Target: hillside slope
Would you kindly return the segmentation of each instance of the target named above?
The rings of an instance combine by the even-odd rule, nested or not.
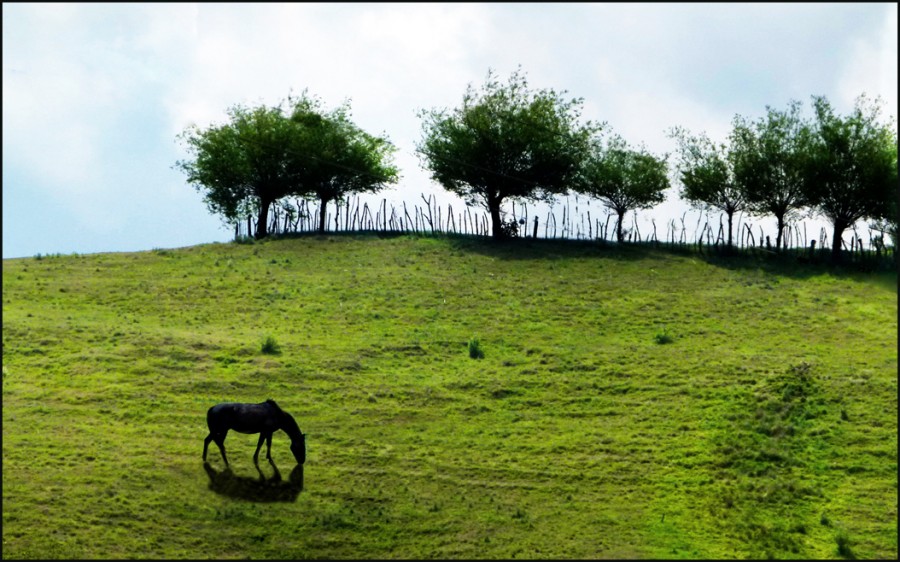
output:
[[[253,244],[220,244],[136,253],[3,260],[3,551],[6,558],[413,558],[746,558],[892,558],[897,556],[897,275],[850,274],[741,259],[704,261],[701,256],[569,242],[517,241],[498,245],[476,239],[355,236],[292,238]],[[274,435],[274,465],[251,463],[257,437],[230,432],[226,444],[233,471],[227,472],[214,446],[206,469],[201,460],[207,408],[220,401],[258,402],[274,397],[307,434],[307,463],[297,471],[284,432]],[[484,358],[471,359],[468,347],[476,338]],[[278,350],[263,352],[266,337]]]

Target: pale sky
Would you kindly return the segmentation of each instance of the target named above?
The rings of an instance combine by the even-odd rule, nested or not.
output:
[[[736,113],[756,120],[768,106],[784,110],[795,99],[810,113],[811,95],[825,95],[840,114],[848,114],[860,93],[882,97],[890,119],[897,116],[897,3],[699,4],[516,3],[208,4],[87,4],[3,3],[3,257],[146,250],[231,240],[234,231],[208,212],[201,196],[172,165],[187,154],[174,137],[192,123],[205,127],[226,122],[226,110],[233,105],[273,105],[306,89],[331,109],[349,98],[355,123],[372,134],[385,135],[397,146],[401,182],[376,196],[398,206],[419,203],[430,194],[459,211],[464,205],[431,180],[414,150],[423,135],[418,110],[458,107],[468,84],[480,88],[490,68],[504,81],[520,65],[533,89],[550,88],[584,100],[582,118],[605,122],[632,145],[644,145],[656,154],[673,153],[676,145],[665,133],[676,125],[724,141]],[[667,203],[638,215],[641,226],[654,217],[659,228],[688,209],[673,186]],[[606,215],[600,202],[582,203],[595,217]]]

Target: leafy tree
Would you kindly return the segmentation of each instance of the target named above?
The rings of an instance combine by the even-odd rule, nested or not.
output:
[[[897,197],[897,130],[879,121],[881,107],[880,100],[872,101],[862,94],[856,101],[853,111],[845,117],[837,116],[825,96],[813,96],[815,113],[814,136],[811,144],[805,184],[806,193],[814,208],[832,222],[833,228],[832,259],[839,261],[841,256],[842,233],[863,218],[878,218],[890,216],[892,203]]]
[[[202,129],[192,125],[177,137],[186,144],[194,159],[178,161],[175,167],[186,173],[189,181],[199,191],[205,192],[204,199],[210,212],[222,215],[227,222],[234,223],[244,213],[254,211],[258,214],[256,238],[267,236],[268,211],[273,203],[291,192],[296,180],[285,173],[289,158],[288,149],[294,129],[278,107],[247,108],[237,104],[228,110],[230,123]]]
[[[732,137],[732,156],[735,164],[735,176],[751,213],[758,215],[773,215],[777,223],[776,248],[781,249],[786,220],[798,215],[799,210],[808,205],[804,188],[804,178],[811,134],[809,125],[800,116],[800,102],[792,101],[787,111],[779,111],[767,106],[767,115],[752,124],[738,115],[735,119]]]
[[[617,135],[609,141],[605,151],[597,142],[592,153],[585,163],[579,192],[601,199],[604,205],[617,213],[617,240],[622,243],[624,239],[622,228],[624,216],[628,211],[653,207],[665,200],[665,190],[669,188],[666,159],[653,156],[644,149],[638,150],[630,149],[625,141]]]
[[[731,147],[722,143],[717,144],[710,140],[706,134],[693,135],[683,128],[677,127],[670,132],[670,136],[678,142],[679,160],[677,167],[681,188],[680,196],[696,208],[709,210],[716,209],[726,213],[728,224],[728,247],[732,248],[733,215],[747,208],[746,195],[736,179]]]
[[[326,207],[329,202],[342,200],[349,193],[376,192],[397,181],[399,175],[397,167],[391,161],[396,149],[386,137],[377,137],[365,132],[351,121],[349,104],[345,104],[328,113],[321,110],[319,102],[304,94],[294,104],[291,120],[299,129],[291,144],[291,175],[299,179],[298,194],[317,198],[320,203],[319,231],[324,232],[326,224]]]
[[[420,156],[436,181],[449,191],[463,198],[468,205],[482,204],[491,215],[493,237],[498,238],[505,236],[501,216],[501,204],[507,199],[549,200],[556,194],[565,193],[575,181],[581,164],[589,151],[591,137],[600,127],[592,124],[578,125],[582,99],[565,100],[553,90],[530,91],[526,79],[519,69],[511,75],[508,84],[501,84],[490,70],[481,91],[477,93],[469,84],[461,106],[452,111],[444,110],[421,111],[424,138],[417,146]]]
[[[895,251],[895,257],[900,257],[896,250],[900,242],[900,216],[898,216],[898,197],[900,197],[900,192],[896,192],[888,201],[878,216],[874,218],[874,222],[869,225],[871,229],[881,232],[882,236],[882,244],[884,234],[890,235]],[[892,144],[890,148],[893,160],[891,185],[896,186],[900,185],[898,181],[898,144]]]
[[[177,162],[176,166],[187,174],[189,183],[205,193],[205,201],[210,211],[232,223],[251,212],[257,214],[256,238],[264,238],[268,233],[268,214],[272,205],[286,196],[315,197],[321,202],[319,230],[324,230],[327,203],[352,193],[377,191],[397,179],[398,169],[389,161],[396,149],[387,139],[367,134],[350,120],[348,103],[329,113],[321,109],[319,101],[304,93],[299,99],[288,98],[292,115],[286,116],[282,107],[260,107],[249,109],[238,105],[229,110],[230,123],[202,129],[192,125],[179,136],[194,158]]]

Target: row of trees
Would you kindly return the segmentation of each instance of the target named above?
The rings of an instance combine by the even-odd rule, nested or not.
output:
[[[817,213],[827,218],[833,226],[832,256],[839,259],[843,232],[862,219],[872,219],[874,229],[890,234],[895,244],[899,241],[897,229],[898,170],[897,157],[897,134],[890,126],[879,123],[880,106],[864,96],[859,97],[852,113],[844,117],[837,115],[824,97],[813,96],[814,120],[805,120],[801,114],[801,103],[793,101],[785,111],[767,107],[767,114],[755,122],[736,115],[727,142],[716,144],[704,134],[692,135],[683,129],[674,128],[670,135],[678,140],[680,156],[678,167],[682,188],[681,196],[696,206],[719,210],[727,215],[730,247],[733,215],[739,212],[748,212],[753,215],[774,217],[777,223],[776,248],[782,249],[782,234],[788,221],[807,213]]]
[[[459,108],[421,111],[423,137],[416,147],[421,160],[436,182],[471,205],[480,205],[489,212],[493,237],[502,238],[510,232],[502,209],[505,201],[546,201],[574,191],[597,199],[617,214],[617,239],[623,241],[623,218],[628,211],[651,208],[662,202],[670,185],[668,159],[630,145],[604,123],[580,122],[582,98],[567,99],[552,89],[531,90],[520,69],[502,84],[492,71],[479,92],[469,85]],[[834,225],[833,257],[840,258],[842,232],[861,219],[870,219],[897,242],[897,133],[891,125],[880,122],[880,105],[861,95],[851,115],[838,116],[824,97],[813,97],[814,120],[803,119],[800,102],[792,102],[784,112],[767,106],[767,115],[755,122],[736,115],[728,140],[717,144],[703,133],[695,135],[680,127],[668,132],[679,143],[676,169],[682,197],[697,208],[723,211],[728,217],[728,246],[732,245],[732,220],[735,212],[774,216],[779,224],[775,248],[782,249],[782,233],[787,222],[805,213],[821,213]],[[319,230],[325,229],[326,203],[360,193],[377,192],[399,179],[392,157],[396,150],[386,137],[369,135],[352,122],[348,103],[328,113],[305,92],[300,98],[287,100],[288,107],[231,108],[229,124],[202,129],[190,126],[181,136],[193,158],[175,164],[188,175],[188,181],[203,192],[209,209],[232,224],[254,213],[257,217],[257,238],[265,237],[269,207],[286,197],[320,200]]]

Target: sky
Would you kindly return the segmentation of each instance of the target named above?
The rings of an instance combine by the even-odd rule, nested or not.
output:
[[[422,205],[423,195],[460,211],[464,204],[433,181],[414,150],[423,135],[420,110],[458,108],[468,85],[480,90],[490,69],[504,82],[520,66],[533,90],[551,89],[582,100],[582,119],[607,123],[607,130],[674,162],[675,143],[666,133],[676,125],[724,142],[736,114],[755,120],[765,114],[767,106],[784,110],[793,99],[811,116],[811,95],[824,95],[839,114],[848,114],[860,94],[883,99],[886,121],[897,117],[897,3],[637,3],[224,3],[63,3],[3,3],[2,210],[3,258],[55,254],[137,251],[231,241],[234,230],[208,211],[201,195],[174,165],[189,155],[176,136],[192,124],[203,128],[227,123],[228,107],[274,105],[305,90],[331,109],[349,100],[354,122],[371,134],[387,136],[396,147],[401,180],[374,200]],[[688,213],[689,222],[702,216],[679,199],[675,181],[664,204],[633,216],[645,234],[652,219],[659,227]],[[580,201],[596,217],[607,213],[598,201]],[[810,237],[826,222],[810,218]]]

